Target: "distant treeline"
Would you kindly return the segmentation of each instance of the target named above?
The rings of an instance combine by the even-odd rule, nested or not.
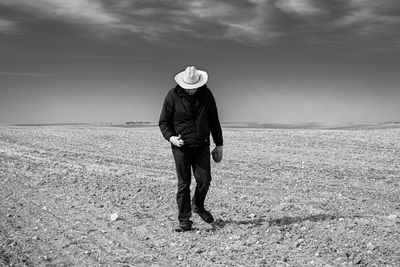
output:
[[[384,122],[379,122],[379,124],[399,124],[400,122],[398,121],[388,121]]]
[[[144,121],[129,121],[124,124],[131,125],[147,125],[151,123],[152,122]]]

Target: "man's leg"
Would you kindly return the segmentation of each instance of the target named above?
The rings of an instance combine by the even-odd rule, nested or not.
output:
[[[191,215],[190,191],[191,175],[191,171],[190,156],[182,150],[173,147],[172,152],[173,152],[178,180],[178,188],[176,197],[177,201],[178,209],[178,219],[180,223],[188,222]]]
[[[213,218],[211,214],[205,210],[204,205],[205,200],[211,181],[210,153],[209,146],[204,148],[199,148],[196,154],[194,155],[193,170],[196,181],[196,186],[194,195],[192,200],[193,204],[193,210],[200,215],[202,219],[209,223],[213,221]]]

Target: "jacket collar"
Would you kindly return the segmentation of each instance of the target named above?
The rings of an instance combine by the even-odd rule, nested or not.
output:
[[[176,86],[174,89],[175,93],[179,96],[182,97],[189,96],[186,92],[181,86],[177,85]],[[206,87],[207,89],[207,85],[202,85],[204,86],[199,87],[196,93],[195,94],[195,95],[199,95],[203,92]]]

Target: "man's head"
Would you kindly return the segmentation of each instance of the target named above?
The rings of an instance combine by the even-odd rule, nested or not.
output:
[[[178,85],[180,86],[188,92],[188,94],[193,95],[199,87],[200,87],[206,84],[208,80],[208,76],[207,72],[201,70],[197,70],[194,66],[189,66],[184,70],[177,74],[174,78]]]

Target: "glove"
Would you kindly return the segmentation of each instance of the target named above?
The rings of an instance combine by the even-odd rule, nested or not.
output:
[[[216,146],[214,150],[211,152],[213,160],[217,163],[221,162],[221,161],[223,157],[223,150],[222,146]]]

